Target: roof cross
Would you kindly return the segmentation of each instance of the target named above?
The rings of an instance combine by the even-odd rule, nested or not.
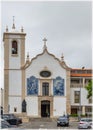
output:
[[[44,41],[44,45],[43,50],[47,49],[46,43],[47,39],[45,38],[42,40]]]
[[[46,43],[47,39],[45,37],[43,40],[46,45]]]

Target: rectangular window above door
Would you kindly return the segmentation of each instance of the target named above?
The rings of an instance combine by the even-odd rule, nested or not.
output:
[[[43,83],[42,84],[42,96],[49,96],[49,83],[45,82]]]

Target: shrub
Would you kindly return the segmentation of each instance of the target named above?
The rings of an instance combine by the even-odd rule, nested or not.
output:
[[[70,117],[78,117],[78,114],[71,114]],[[85,117],[85,115],[81,115],[81,117]]]
[[[70,117],[78,117],[78,114],[71,114]]]

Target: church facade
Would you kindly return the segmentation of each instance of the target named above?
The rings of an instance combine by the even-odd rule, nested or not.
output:
[[[10,33],[6,27],[6,33],[5,31],[3,35],[4,47],[4,113],[16,113],[20,114],[24,113],[28,116],[35,117],[57,117],[64,114],[71,114],[71,112],[73,108],[71,108],[72,99],[71,94],[75,90],[72,88],[71,90],[71,71],[72,69],[66,65],[66,64],[62,55],[61,60],[57,58],[52,54],[48,51],[46,44],[46,40],[44,37],[44,46],[41,54],[39,54],[35,57],[30,60],[28,54],[25,62],[25,41],[26,33],[24,33],[23,28],[22,28],[20,32],[16,31],[15,26],[13,23],[12,31]],[[85,110],[83,107],[83,112],[85,112]]]

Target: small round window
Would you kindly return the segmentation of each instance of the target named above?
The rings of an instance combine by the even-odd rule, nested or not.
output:
[[[47,71],[41,71],[40,74],[40,76],[45,77],[50,77],[51,76],[51,72]]]

